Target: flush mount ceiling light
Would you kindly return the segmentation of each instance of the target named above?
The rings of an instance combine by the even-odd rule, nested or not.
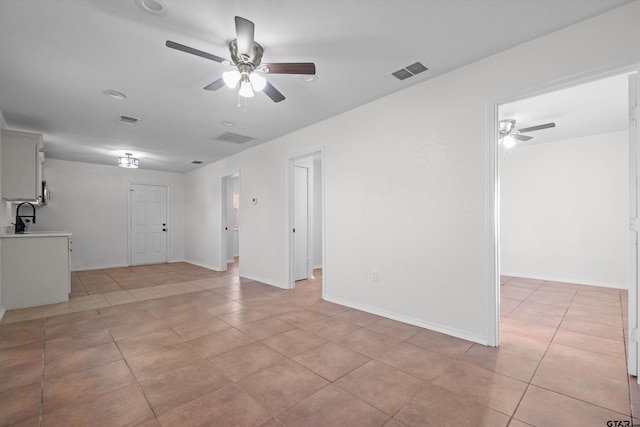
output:
[[[126,168],[138,168],[139,166],[139,161],[137,158],[133,158],[131,153],[125,153],[125,157],[120,157],[118,160],[118,166]]]
[[[106,90],[102,91],[102,93],[107,96],[117,100],[122,100],[126,99],[126,95],[124,93],[114,90]]]

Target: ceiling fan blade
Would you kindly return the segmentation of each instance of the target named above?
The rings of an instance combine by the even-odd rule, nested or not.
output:
[[[511,135],[513,139],[521,141],[528,141],[534,138],[529,136],[517,134],[513,134]]]
[[[236,15],[235,20],[237,43],[238,54],[240,55],[244,54],[251,55],[253,51],[254,37],[254,32],[255,26],[253,22]]]
[[[305,74],[312,75],[316,74],[316,69],[314,63],[271,63],[261,65],[261,67],[265,73],[276,74]]]
[[[215,55],[198,50],[172,41],[167,41],[166,44],[167,47],[178,50],[198,56],[215,61],[221,63],[226,60],[222,58]]]
[[[556,127],[555,123],[551,122],[552,123],[548,123],[521,129],[517,130],[520,132],[528,132],[540,130],[550,128]]]
[[[267,81],[263,91],[270,99],[277,103],[282,101],[285,99],[284,95],[277,90],[272,84]]]
[[[221,88],[225,85],[224,79],[222,78],[219,79],[204,87],[205,90],[209,90],[213,91],[217,90]]]

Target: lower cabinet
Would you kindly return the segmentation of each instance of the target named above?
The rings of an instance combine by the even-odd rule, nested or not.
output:
[[[70,290],[70,235],[25,234],[27,235],[4,235],[2,239],[1,301],[4,308],[9,310],[64,302],[68,301]]]

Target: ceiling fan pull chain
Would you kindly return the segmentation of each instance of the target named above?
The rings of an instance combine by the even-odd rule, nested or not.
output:
[[[248,111],[248,98],[246,97],[242,97],[244,101],[244,113],[247,113]]]

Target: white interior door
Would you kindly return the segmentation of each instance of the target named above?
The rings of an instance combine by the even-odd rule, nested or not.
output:
[[[293,272],[295,281],[307,279],[309,270],[308,265],[309,261],[308,240],[308,168],[299,166],[294,166],[294,206],[293,225],[294,257],[294,265]]]
[[[139,185],[135,184],[130,186],[130,243],[131,265],[162,263],[167,262],[167,186]]]
[[[638,115],[638,101],[640,88],[638,87],[637,74],[631,74],[629,78],[629,167],[630,184],[629,186],[630,226],[629,253],[630,254],[628,292],[628,311],[629,333],[628,360],[628,373],[637,376],[640,363],[640,355],[638,351],[638,268],[639,263],[638,236],[640,229],[638,222],[639,212],[638,201],[638,164],[639,160],[638,145],[639,124]]]

